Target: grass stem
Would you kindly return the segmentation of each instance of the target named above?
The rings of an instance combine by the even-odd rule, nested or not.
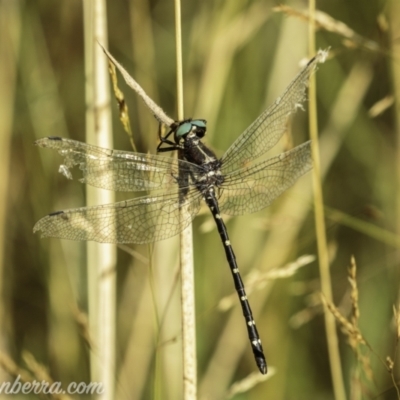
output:
[[[309,109],[310,137],[312,140],[312,153],[314,162],[313,171],[313,184],[314,206],[319,266],[322,292],[327,299],[332,303],[332,297],[331,280],[329,266],[329,260],[327,244],[323,197],[321,181],[321,169],[320,165],[317,114],[316,95],[316,79],[314,74],[310,77],[309,92]],[[325,308],[324,316],[328,348],[329,360],[334,394],[336,400],[346,400],[346,394],[343,379],[335,320],[332,314]],[[309,46],[310,56],[314,56],[316,51],[315,38],[315,0],[309,0]]]
[[[180,235],[180,256],[181,278],[181,296],[182,318],[182,340],[183,362],[183,398],[187,400],[197,399],[197,379],[196,356],[195,312],[194,291],[194,271],[193,250],[192,227],[190,224]],[[182,43],[181,20],[181,7],[180,0],[175,0],[175,27],[176,49],[177,98],[177,112],[179,121],[184,119],[183,94]]]
[[[87,242],[87,248],[89,315],[89,321],[90,331],[95,344],[94,351],[91,355],[91,371],[92,381],[102,382],[104,386],[104,393],[97,398],[107,400],[114,398],[115,356],[115,312],[116,300],[115,295],[116,271],[116,245]],[[113,148],[108,70],[108,62],[98,42],[104,45],[107,43],[106,12],[106,4],[104,0],[85,0],[83,4],[84,8],[85,54],[86,98],[86,143],[94,144],[102,147]],[[87,186],[87,205],[105,204],[115,202],[115,192],[102,190]]]

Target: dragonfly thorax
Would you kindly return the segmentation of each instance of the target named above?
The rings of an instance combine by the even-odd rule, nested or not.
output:
[[[182,148],[181,155],[186,161],[201,166],[202,174],[197,175],[195,184],[200,192],[205,193],[211,188],[220,186],[224,183],[224,178],[221,172],[221,161],[216,157],[215,153],[204,144],[194,132],[190,132],[185,137],[181,144]]]
[[[217,158],[214,152],[210,149],[201,141],[196,132],[191,131],[179,143],[182,150],[182,155],[184,159],[192,163],[202,166],[207,171],[219,169],[220,165],[220,162]]]

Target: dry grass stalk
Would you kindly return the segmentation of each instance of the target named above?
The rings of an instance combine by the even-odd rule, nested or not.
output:
[[[139,252],[135,250],[129,246],[124,244],[118,244],[118,248],[130,255],[132,258],[146,265],[149,265],[149,258],[144,256]]]
[[[0,353],[0,367],[6,371],[9,375],[16,377],[16,376],[20,376],[21,380],[21,382],[31,382],[33,379],[32,375],[29,372],[22,368],[17,365],[8,355],[4,353]]]
[[[342,225],[345,225],[353,229],[361,232],[365,235],[367,235],[390,246],[392,246],[396,248],[400,248],[400,236],[374,224],[352,216],[335,209],[325,206],[324,209],[329,219]]]
[[[329,260],[324,210],[324,198],[322,188],[322,180],[318,125],[317,98],[317,89],[315,76],[311,76],[309,83],[309,107],[308,112],[309,120],[309,124],[308,128],[311,141],[311,148],[313,163],[312,178],[315,228],[318,256],[318,265],[322,291],[329,301],[332,301],[332,289]],[[324,312],[325,331],[328,350],[330,370],[334,395],[336,400],[346,400],[346,395],[339,349],[338,339],[334,319],[330,314]],[[309,0],[308,5],[308,13],[309,17],[308,30],[308,46],[310,55],[314,54],[316,50],[316,0]]]
[[[55,383],[53,379],[50,376],[46,367],[36,361],[32,354],[25,351],[23,354],[23,359],[32,374],[17,365],[9,356],[4,353],[0,354],[0,366],[9,374],[14,377],[18,377],[20,384],[29,383],[34,384],[35,382],[41,385],[45,383],[50,387]],[[64,400],[69,400],[73,398],[65,394],[59,394],[48,390],[35,392],[38,397],[45,399]],[[5,382],[1,383],[5,385]]]
[[[225,398],[228,399],[232,398],[236,395],[240,393],[244,393],[250,391],[254,387],[263,382],[271,378],[276,372],[273,367],[269,366],[268,373],[267,375],[262,375],[257,372],[253,372],[243,379],[238,381],[231,385]]]
[[[394,368],[394,362],[389,355],[388,357],[387,355],[386,360],[386,365],[389,372],[392,373]]]
[[[396,306],[393,306],[394,315],[396,326],[396,336],[397,342],[399,341],[400,337],[400,310],[399,312],[400,307],[400,305],[398,309],[396,309]]]
[[[356,277],[356,273],[357,269],[355,259],[352,255],[350,266],[348,270],[348,279],[351,286],[351,292],[350,296],[351,300],[351,314],[349,320],[344,317],[335,305],[329,302],[322,296],[322,300],[339,324],[344,334],[347,335],[349,345],[353,350],[359,363],[362,367],[363,371],[369,380],[374,379],[370,365],[370,360],[368,356],[362,354],[360,346],[363,345],[373,352],[372,348],[359,329],[358,325],[360,314],[358,302],[359,298]]]
[[[196,372],[197,368],[196,364],[195,329],[194,292],[193,251],[191,225],[181,232],[181,250],[180,254],[181,266],[182,320],[183,334],[183,364],[184,370],[183,374],[184,398],[188,400],[196,398],[197,387],[196,380]],[[171,126],[174,122],[145,92],[143,89],[101,44],[100,45],[110,61],[120,72],[126,82],[142,99],[158,121],[167,126]],[[175,7],[176,38],[177,56],[177,88],[178,110],[178,120],[184,119],[183,104],[182,52],[181,48],[180,5],[179,0],[175,0]]]
[[[183,373],[183,394],[184,400],[193,400],[197,399],[197,363],[196,340],[196,327],[195,310],[194,287],[194,258],[192,225],[191,224],[180,232],[180,267],[181,289],[182,337]],[[184,120],[183,70],[182,49],[182,35],[181,4],[181,0],[174,0],[175,22],[176,71],[177,81],[177,104],[178,120]],[[184,212],[182,207],[180,214],[180,222],[183,223],[184,219]]]
[[[114,93],[116,100],[118,104],[119,112],[119,117],[123,127],[125,131],[128,135],[133,151],[137,151],[134,142],[130,122],[128,109],[123,92],[122,92],[118,86],[118,80],[116,72],[116,68],[114,64],[109,60],[109,71],[112,83]]]
[[[351,313],[350,320],[347,320],[341,313],[336,306],[328,302],[322,295],[322,300],[338,322],[341,327],[343,332],[347,335],[349,344],[355,354],[361,369],[369,381],[373,381],[373,375],[369,356],[362,353],[360,345],[364,345],[375,355],[385,367],[390,375],[392,382],[397,394],[397,398],[400,399],[400,390],[395,375],[395,369],[396,363],[392,360],[397,360],[397,352],[400,335],[400,314],[399,309],[393,306],[394,316],[396,331],[396,339],[395,352],[393,357],[387,356],[384,360],[374,351],[372,347],[362,334],[358,326],[360,314],[358,301],[359,299],[356,277],[356,262],[352,255],[350,266],[348,272],[348,279],[351,286]],[[353,379],[352,383],[356,382],[360,385],[360,381],[358,376],[360,371],[355,371],[353,375]]]
[[[263,290],[267,283],[272,280],[288,278],[292,276],[301,268],[316,260],[314,255],[303,255],[296,260],[282,267],[273,269],[266,272],[261,272],[260,270],[254,269],[244,278],[246,289],[248,295],[255,291]],[[236,293],[232,293],[231,295],[223,297],[218,304],[218,310],[225,312],[235,305],[236,305],[237,297]]]
[[[347,336],[349,344],[355,354],[358,363],[352,374],[352,387],[351,389],[352,393],[357,392],[362,384],[360,380],[360,372],[363,371],[369,381],[373,381],[373,376],[369,356],[362,353],[360,346],[362,345],[367,346],[367,348],[371,350],[370,346],[363,336],[357,325],[357,322],[354,318],[354,314],[352,312],[351,321],[348,321],[341,313],[335,305],[329,302],[322,296],[322,301],[326,306],[338,322],[343,333]],[[354,310],[357,308],[352,303],[352,309]]]
[[[389,356],[384,360],[374,351],[372,347],[362,334],[358,326],[360,314],[358,300],[359,300],[357,283],[356,278],[356,263],[354,257],[352,257],[350,266],[348,272],[348,277],[351,287],[351,315],[349,320],[344,317],[335,305],[329,302],[322,295],[322,301],[330,311],[338,322],[341,328],[343,333],[347,335],[349,344],[356,356],[358,363],[362,368],[354,371],[352,385],[356,382],[360,385],[359,373],[362,371],[369,381],[373,381],[373,373],[371,368],[370,357],[362,352],[361,346],[366,346],[370,352],[374,354],[386,368],[390,375],[397,394],[397,398],[400,399],[400,389],[397,384],[394,372],[396,356],[400,334],[400,314],[394,305],[394,316],[396,327],[396,343],[395,354],[393,358]]]
[[[308,294],[305,298],[306,307],[293,315],[288,322],[293,329],[297,329],[309,322],[316,316],[321,314],[321,297],[319,291],[314,291]]]
[[[359,298],[358,297],[358,291],[356,277],[356,264],[354,256],[352,256],[350,266],[348,270],[348,279],[351,286],[351,294],[350,294],[352,310],[351,315],[351,321],[354,326],[357,326],[360,314],[358,303]]]
[[[394,100],[395,100],[393,95],[388,95],[383,98],[377,102],[369,109],[368,114],[371,118],[374,118],[380,115],[390,107],[394,104]]]
[[[351,347],[355,350],[357,349],[357,345],[360,344],[367,345],[366,341],[362,335],[358,327],[352,321],[348,321],[341,313],[337,307],[333,304],[327,301],[323,295],[322,300],[339,324],[341,328],[343,333],[344,333],[348,336],[348,340]]]
[[[395,362],[398,358],[397,354],[398,350],[398,346],[400,337],[400,304],[396,310],[396,306],[393,306],[394,316],[396,328],[396,340],[395,349],[393,357],[395,361],[394,362],[390,356],[387,356],[386,361],[386,366],[388,371],[391,376],[392,381],[397,393],[397,396],[400,400],[400,389],[398,385],[394,374]]]
[[[88,317],[86,313],[79,309],[77,305],[72,306],[72,313],[76,322],[78,325],[80,333],[89,349],[93,350],[94,348],[94,343],[91,337],[90,332]]]
[[[55,383],[49,374],[47,368],[38,362],[36,360],[32,354],[28,352],[23,352],[23,359],[27,366],[32,372],[37,380],[41,382],[44,381],[50,386]],[[73,398],[65,394],[51,393],[44,393],[47,399],[47,394],[50,398],[60,400],[69,400]]]
[[[379,45],[375,42],[365,38],[358,34],[344,23],[333,18],[329,15],[321,11],[315,10],[315,21],[316,29],[322,29],[343,36],[346,40],[342,43],[348,47],[363,47],[372,51],[380,51]],[[306,21],[310,20],[308,11],[300,11],[285,5],[281,5],[273,8],[274,12],[281,12],[287,15],[296,17]]]
[[[98,395],[98,399],[107,400],[114,400],[115,382],[116,316],[116,246],[112,244],[103,244],[88,242],[86,255],[88,274],[89,327],[97,352],[91,352],[90,359],[92,381],[102,382],[105,389],[103,393]],[[107,13],[106,2],[102,0],[89,1],[85,0],[83,4],[85,51],[85,72],[86,128],[86,141],[97,146],[113,148],[110,92],[106,60],[96,41],[107,43]],[[111,203],[115,202],[115,192],[86,186],[86,201],[88,206]]]
[[[151,111],[157,120],[165,125],[170,126],[173,124],[174,120],[167,115],[165,113],[146,93],[143,89],[130,75],[125,69],[111,54],[111,53],[100,44],[109,61],[113,63],[118,70],[119,70],[128,86],[130,86],[142,99],[147,106]]]

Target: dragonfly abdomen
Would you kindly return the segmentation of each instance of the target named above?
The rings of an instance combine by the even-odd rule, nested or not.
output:
[[[217,200],[215,194],[214,189],[210,188],[205,196],[205,200],[211,211],[217,226],[225,251],[228,263],[230,268],[234,283],[240,302],[243,314],[246,321],[246,325],[248,336],[250,341],[257,366],[262,374],[267,374],[267,365],[261,342],[247,297],[243,282],[241,278],[233,249],[231,245],[226,227],[221,217]]]

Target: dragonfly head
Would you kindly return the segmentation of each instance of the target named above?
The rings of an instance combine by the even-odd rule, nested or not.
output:
[[[186,120],[181,122],[178,126],[175,131],[175,142],[178,143],[181,139],[185,139],[188,134],[192,132],[200,139],[204,137],[206,132],[206,120],[197,119],[195,120]]]

